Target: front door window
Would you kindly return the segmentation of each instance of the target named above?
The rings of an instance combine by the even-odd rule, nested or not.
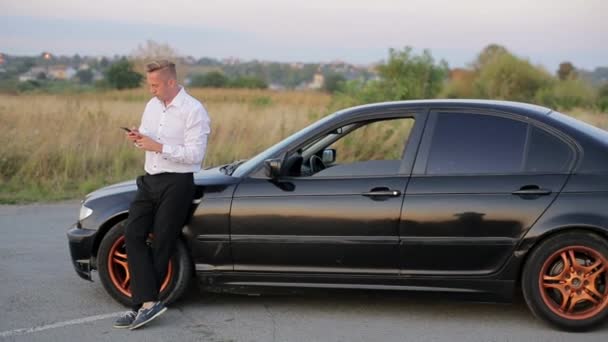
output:
[[[406,147],[414,124],[414,118],[398,118],[385,120],[350,124],[339,128],[309,143],[304,147],[291,153],[287,159],[288,167],[291,171],[289,176],[311,177],[347,177],[370,176],[386,176],[398,174]],[[300,168],[289,164],[302,157]]]

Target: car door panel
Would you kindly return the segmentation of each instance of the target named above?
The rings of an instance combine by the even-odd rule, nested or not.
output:
[[[518,240],[527,232],[554,200],[568,179],[568,172],[538,172],[526,173],[526,158],[533,127],[529,122],[513,118],[507,113],[486,113],[462,110],[457,112],[445,111],[431,111],[406,195],[400,226],[401,274],[458,275],[471,275],[488,274],[498,271],[512,253]],[[434,157],[434,166],[428,170],[431,150],[436,139],[444,140],[444,148],[440,158]],[[502,159],[490,158],[486,161],[483,156],[494,155],[492,148],[504,149],[510,144],[520,152],[500,150],[497,155],[504,155],[511,159],[510,163]],[[470,174],[451,174],[470,167],[463,161],[468,158],[473,161]],[[438,115],[455,115],[444,121],[442,128],[437,130]],[[513,136],[520,140],[505,140],[507,130],[513,130]],[[486,168],[490,174],[475,173],[475,167]],[[455,148],[458,143],[480,154]],[[476,118],[482,118],[478,127],[474,127]],[[511,165],[501,174],[502,165]],[[490,122],[499,128],[492,131]],[[490,140],[485,145],[480,137]],[[492,160],[498,160],[492,166]],[[460,125],[468,125],[464,129]]]
[[[415,119],[407,140],[404,139],[405,151],[399,154],[402,160],[389,158],[390,162],[386,163],[378,159],[371,162],[355,162],[345,169],[343,164],[333,170],[331,166],[315,175],[306,177],[281,177],[274,179],[251,177],[239,184],[234,197],[231,212],[231,242],[236,271],[289,272],[365,274],[388,274],[397,275],[399,271],[399,223],[404,195],[427,116],[418,120],[420,113],[414,112],[400,115],[394,112],[373,116],[378,120],[384,114],[387,121],[397,118]],[[319,137],[314,135],[302,139],[302,145]],[[367,112],[363,119],[370,120]],[[335,124],[340,128],[344,122]],[[352,118],[345,123],[352,124]],[[331,132],[335,127],[327,127]]]
[[[553,201],[567,179],[567,175],[549,175],[545,176],[456,176],[434,177],[413,177],[409,184],[400,226],[402,269],[402,273],[434,273],[487,274],[497,271],[511,254],[515,245]],[[518,195],[512,193],[529,184],[535,184],[544,189],[550,189],[551,193],[544,195]]]
[[[236,184],[237,180],[227,180],[234,184],[222,185],[224,184],[205,184],[200,186],[204,194],[200,199],[200,203],[194,211],[188,223],[183,230],[183,234],[189,238],[184,240],[188,243],[188,248],[191,252],[191,257],[197,271],[228,270],[233,270],[233,262],[231,252],[229,229],[230,225],[230,211],[233,195],[236,189]],[[209,173],[212,171],[204,171],[203,172]]]
[[[231,239],[236,270],[322,272],[369,273],[398,273],[398,225],[407,177],[390,177],[372,178],[366,177],[355,179],[326,179],[318,180],[309,178],[282,180],[280,184],[264,179],[248,179],[238,186],[233,202],[231,218]],[[370,197],[363,194],[376,188],[393,189],[398,192],[397,196]]]

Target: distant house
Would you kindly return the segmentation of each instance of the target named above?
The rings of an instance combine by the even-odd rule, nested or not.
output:
[[[104,79],[104,75],[98,70],[93,70],[93,81],[98,81]]]
[[[317,72],[313,77],[312,83],[311,81],[308,85],[309,90],[310,89],[319,89],[323,88],[324,84],[324,75],[319,72]]]
[[[239,58],[233,57],[230,57],[222,59],[222,63],[226,65],[237,65],[241,63],[241,61]]]
[[[90,65],[86,63],[79,64],[78,71],[90,70],[92,72],[93,76],[92,80],[95,81],[101,80],[105,77],[104,76],[100,71],[96,69],[92,69]]]
[[[368,65],[366,69],[367,69],[366,71],[370,73],[377,73],[377,67],[381,64],[379,63],[373,63],[369,65]]]
[[[192,56],[188,56],[183,59],[183,63],[187,65],[195,65],[197,63],[197,59],[196,59]]]
[[[20,75],[18,78],[20,82],[24,82],[41,79],[60,80],[69,80],[74,78],[78,71],[73,67],[61,65],[54,66],[45,67],[39,66],[33,67],[25,73]],[[84,63],[78,67],[78,70],[91,70],[93,74],[93,81],[101,80],[105,77],[100,71],[93,69],[92,70],[88,64]]]
[[[284,90],[285,88],[285,86],[281,84],[277,83],[270,83],[269,85],[269,89],[274,90]]]
[[[35,80],[41,78],[48,78],[45,67],[32,67],[30,70],[25,73],[20,75],[18,79],[19,79],[20,82],[25,82]]]
[[[329,63],[330,66],[334,68],[343,68],[347,66],[348,64],[344,61],[337,59],[330,62]]]
[[[28,72],[23,74],[18,77],[19,82],[24,82],[31,81],[37,79],[34,75]]]
[[[67,80],[73,78],[76,74],[77,71],[73,68],[68,66],[59,65],[57,66],[50,66],[48,74],[49,78],[60,80]]]

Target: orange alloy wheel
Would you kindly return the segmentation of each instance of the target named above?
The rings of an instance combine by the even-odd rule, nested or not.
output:
[[[131,298],[130,281],[130,273],[128,267],[128,263],[125,245],[125,239],[123,235],[116,240],[112,246],[108,255],[108,272],[113,285],[123,294]],[[160,292],[166,289],[173,275],[173,271],[172,262],[169,262],[167,274],[161,286]]]
[[[541,269],[539,279],[540,290],[543,301],[555,314],[570,320],[582,320],[590,318],[601,312],[608,306],[608,291],[607,287],[608,277],[608,262],[605,257],[595,250],[587,247],[579,246],[571,246],[559,250],[554,253],[546,260]]]

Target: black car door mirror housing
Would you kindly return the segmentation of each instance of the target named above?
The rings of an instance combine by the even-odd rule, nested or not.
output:
[[[281,159],[277,158],[275,159],[268,159],[264,161],[264,165],[265,173],[266,176],[272,179],[276,179],[280,176],[281,168]]]

